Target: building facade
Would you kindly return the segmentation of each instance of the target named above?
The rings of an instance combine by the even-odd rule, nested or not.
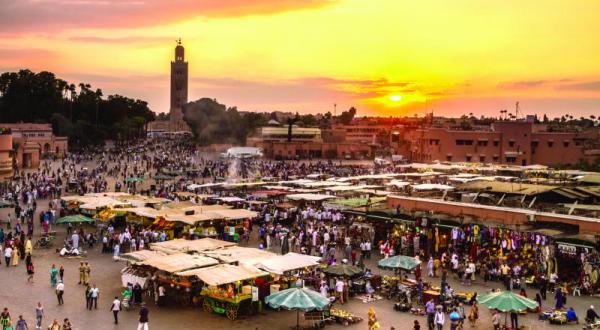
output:
[[[38,168],[41,159],[45,156],[62,156],[66,154],[68,150],[68,138],[56,136],[52,133],[52,128],[50,124],[14,123],[9,124],[0,124],[0,127],[10,129],[12,139],[10,148],[14,153],[15,162],[18,168]]]
[[[345,135],[345,131],[340,129],[328,130],[322,130],[319,128],[306,128],[293,126],[290,133],[288,126],[269,126],[258,129],[254,136],[247,139],[247,143],[249,146],[261,148],[265,157],[276,159],[310,159],[314,158],[337,159],[367,159],[372,157],[373,153],[373,149],[371,144],[356,143],[346,141]]]
[[[188,62],[185,61],[185,50],[181,43],[181,40],[178,40],[175,50],[175,57],[171,64],[170,95],[169,129],[171,132],[184,131],[191,131],[183,119],[183,106],[187,103],[188,93]]]
[[[403,134],[408,150],[407,158],[414,162],[432,162],[437,161],[487,163],[493,163],[515,165],[522,165],[541,164],[550,166],[563,165],[571,165],[584,161],[589,161],[598,138],[598,130],[592,130],[577,132],[550,132],[546,130],[545,125],[522,121],[499,121],[493,123],[488,130],[453,130],[446,128],[421,128],[408,131]]]
[[[12,176],[13,172],[13,164],[11,156],[12,150],[12,137],[10,129],[6,128],[0,128],[0,181],[3,181]]]

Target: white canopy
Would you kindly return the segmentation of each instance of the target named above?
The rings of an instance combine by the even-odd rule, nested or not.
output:
[[[392,180],[386,185],[393,186],[399,188],[401,188],[410,185],[410,182],[398,180]]]
[[[210,286],[215,286],[247,280],[268,275],[268,273],[250,266],[238,266],[227,264],[220,264],[215,266],[190,270],[177,273],[180,276],[195,276],[204,283]]]
[[[173,273],[193,269],[215,265],[219,263],[216,259],[200,255],[193,255],[182,253],[175,254],[164,256],[160,256],[152,258],[139,262],[139,264],[149,266],[169,273]]]
[[[244,202],[245,200],[241,198],[234,196],[230,197],[223,197],[217,198],[217,199],[227,203],[234,202]]]
[[[291,252],[284,255],[280,255],[260,261],[252,265],[273,274],[278,274],[280,275],[287,271],[304,268],[307,267],[311,267],[319,265],[320,257],[311,256],[302,254],[299,254]],[[246,264],[243,260],[239,262]]]
[[[317,201],[321,201],[333,198],[336,198],[336,196],[320,194],[303,193],[305,194],[295,194],[287,195],[287,198],[293,200],[298,200]]]
[[[415,190],[417,191],[428,190],[451,190],[455,188],[453,187],[448,185],[438,184],[417,184],[419,185],[414,185],[410,186]]]

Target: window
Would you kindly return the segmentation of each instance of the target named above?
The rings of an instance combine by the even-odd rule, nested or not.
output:
[[[516,161],[516,157],[506,157],[506,162],[509,163],[515,163]]]
[[[574,142],[575,146],[581,146],[581,142],[580,141],[576,141]]]
[[[493,162],[496,162],[497,163],[499,159],[499,157],[497,156],[493,156]]]
[[[447,162],[448,161],[452,161],[452,157],[453,156],[449,155],[447,156],[446,157]]]
[[[513,140],[509,141],[508,145],[510,146],[508,147],[514,147],[515,143],[515,141],[511,141]]]
[[[456,140],[456,145],[464,145],[464,140]]]
[[[488,145],[488,141],[486,140],[478,140],[477,145],[480,146],[486,146]]]
[[[563,144],[565,148],[569,147],[570,143],[569,141],[563,141]]]
[[[465,140],[465,145],[473,145],[473,140]]]
[[[494,140],[493,142],[493,146],[496,147],[500,146],[499,145],[499,141],[498,140]]]
[[[534,148],[536,148],[539,144],[539,142],[537,141],[532,141],[531,143],[531,147]]]
[[[471,162],[472,160],[472,156],[466,156],[466,160],[467,162]]]
[[[554,143],[553,141],[548,141],[548,147],[552,148]]]
[[[479,156],[479,162],[484,163],[486,158],[485,156]]]

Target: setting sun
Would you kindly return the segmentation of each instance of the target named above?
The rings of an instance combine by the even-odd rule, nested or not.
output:
[[[392,95],[391,97],[390,95],[390,100],[394,102],[398,102],[398,101],[402,100],[402,96],[400,95]]]

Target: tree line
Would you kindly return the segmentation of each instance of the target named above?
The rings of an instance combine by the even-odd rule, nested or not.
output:
[[[107,139],[113,139],[119,141],[125,141],[145,136],[147,123],[155,119],[155,114],[148,107],[147,102],[116,94],[105,97],[101,89],[93,89],[91,85],[84,83],[74,84],[58,78],[53,73],[45,71],[36,73],[26,69],[16,72],[5,72],[0,75],[0,122],[9,123],[27,122],[34,123],[51,123],[55,135],[62,136],[68,136],[70,147],[77,149],[88,146],[101,144]]]

